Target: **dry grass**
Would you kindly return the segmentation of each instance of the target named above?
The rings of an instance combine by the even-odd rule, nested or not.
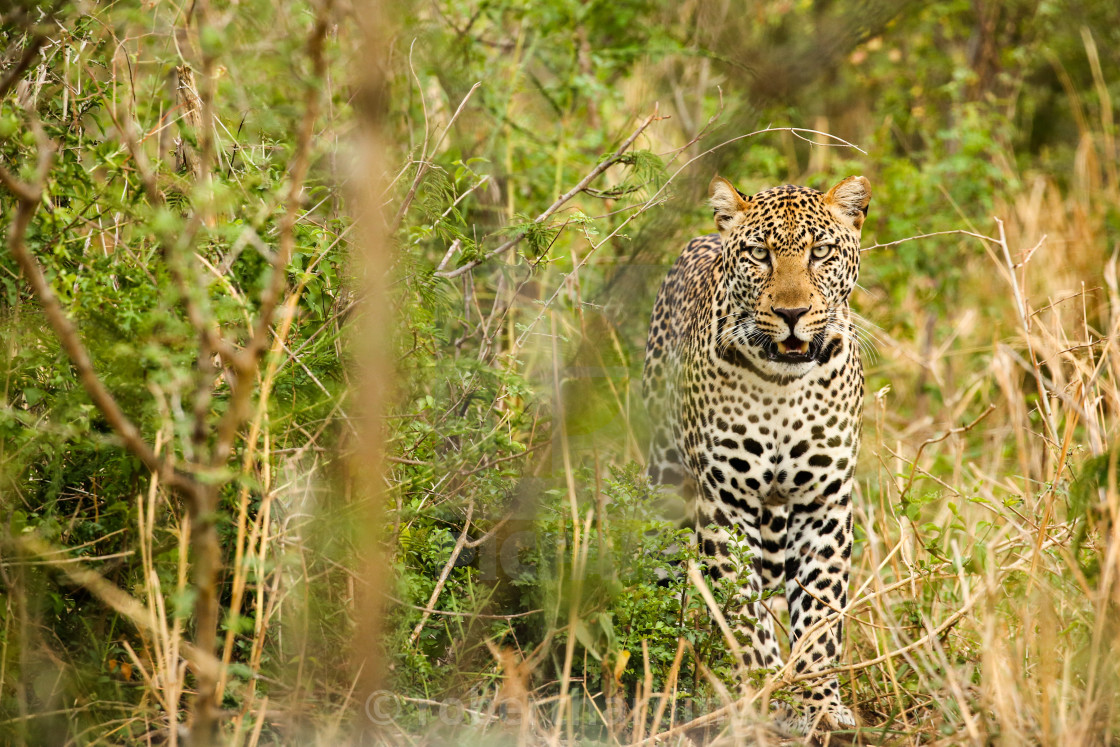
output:
[[[1053,198],[1043,189],[1044,216],[1029,208],[994,224],[994,236],[972,239],[986,248],[966,271],[989,301],[986,314],[1006,324],[998,330],[973,322],[978,310],[960,309],[961,324],[950,338],[929,344],[878,333],[879,372],[892,381],[890,391],[870,392],[857,511],[858,541],[847,617],[848,645],[838,671],[862,721],[858,743],[903,745],[920,744],[1081,745],[1112,744],[1119,737],[1120,631],[1113,618],[1120,596],[1120,545],[1116,520],[1120,505],[1113,462],[1106,486],[1092,491],[1085,513],[1070,510],[1070,490],[1088,458],[1104,454],[1116,431],[1120,353],[1115,346],[1120,309],[1115,260],[1104,261],[1104,287],[1085,288],[1077,269],[1090,259],[1069,256],[1071,246],[1100,249],[1104,236],[1073,237],[1062,228],[1094,214],[1090,207]],[[758,723],[758,716],[772,686],[791,683],[785,670],[750,698],[738,700],[724,690],[723,702],[707,713],[676,714],[675,669],[665,690],[653,692],[648,676],[632,701],[598,714],[612,744],[689,744],[691,738],[721,744],[786,744]],[[552,699],[528,700],[528,721],[516,727],[481,712],[468,740],[504,735],[519,744],[559,744],[572,734]],[[894,401],[918,396],[907,385],[922,380],[934,381],[944,402],[924,418],[909,422],[892,413]],[[595,517],[574,514],[573,566],[577,575]],[[502,664],[503,690],[525,690],[527,677]],[[900,513],[900,505],[934,495],[913,521]],[[1082,546],[1075,540],[1085,521],[1091,527]]]
[[[855,735],[837,735],[832,741],[878,744],[1104,745],[1120,739],[1120,631],[1114,616],[1120,597],[1120,502],[1114,457],[1098,490],[1086,462],[1108,453],[1117,431],[1120,313],[1116,262],[1104,224],[1104,212],[1117,201],[1117,184],[1078,175],[1068,195],[1043,178],[1027,179],[1023,192],[1008,199],[986,230],[963,226],[955,239],[972,246],[949,330],[916,324],[913,339],[867,322],[877,353],[868,374],[891,385],[869,393],[857,502],[857,540],[844,660],[837,669],[863,723]],[[576,692],[577,702],[591,705],[604,739],[610,744],[786,744],[759,717],[774,689],[794,682],[787,670],[776,673],[748,698],[736,698],[714,677],[708,683],[721,698],[696,712],[676,700],[680,661],[689,644],[683,639],[664,689],[653,690],[649,664],[632,651],[612,663],[647,673],[633,694]],[[560,744],[577,736],[567,682],[549,698],[531,696],[530,658],[494,649],[494,669],[503,684],[456,737],[470,742],[502,737],[518,744]],[[577,579],[596,522],[611,518],[579,511],[573,494],[569,511],[571,566]],[[1080,162],[1093,164],[1099,150],[1114,148],[1109,139],[1087,134]],[[552,341],[584,332],[578,321],[553,315]],[[886,302],[866,295],[856,300],[865,319],[876,320]],[[915,299],[881,316],[924,319],[925,311]],[[892,239],[864,254],[871,264],[901,242],[929,238]],[[579,284],[544,280],[545,287],[567,288],[579,303]],[[517,702],[516,718],[499,718],[497,706]],[[568,434],[559,433],[571,490]],[[405,736],[390,725],[383,737],[387,744]],[[629,397],[615,399],[619,416],[629,413]],[[564,661],[570,666],[575,637],[569,637]],[[441,730],[411,739],[438,741]],[[696,592],[710,597],[697,575]]]

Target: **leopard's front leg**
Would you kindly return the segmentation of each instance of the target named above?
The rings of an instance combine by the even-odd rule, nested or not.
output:
[[[849,482],[831,495],[817,497],[810,503],[792,506],[786,552],[786,589],[791,625],[791,651],[794,675],[806,675],[832,668],[838,663],[842,637],[842,618],[840,611],[846,606],[852,544],[852,512]],[[802,712],[791,721],[791,727],[805,734],[815,727],[827,730],[854,726],[854,720],[850,710],[841,703],[837,678],[833,675],[798,682]]]
[[[781,667],[783,663],[771,615],[762,604],[763,580],[759,562],[763,549],[758,510],[736,509],[723,505],[711,511],[700,510],[697,537],[709,569],[709,575],[714,579],[730,579],[736,586],[736,604],[732,605],[733,613],[728,621],[741,647],[740,663],[745,673]],[[739,560],[745,554],[752,558],[745,567],[741,567]],[[705,521],[714,514],[724,521],[713,523]],[[744,690],[748,685],[749,677],[744,677],[739,681]]]

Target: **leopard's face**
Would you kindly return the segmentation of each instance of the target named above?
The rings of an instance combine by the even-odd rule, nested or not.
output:
[[[847,331],[848,300],[858,274],[860,232],[870,198],[870,185],[864,177],[847,177],[826,194],[807,188],[788,186],[767,190],[747,198],[725,180],[716,176],[709,190],[721,239],[727,307],[718,322],[721,344],[736,345],[771,373],[782,376],[801,376],[812,370]]]

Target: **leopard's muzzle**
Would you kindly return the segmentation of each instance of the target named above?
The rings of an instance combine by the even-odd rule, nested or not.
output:
[[[817,335],[810,341],[805,341],[791,334],[786,339],[779,341],[770,340],[764,347],[764,352],[770,360],[780,362],[793,364],[809,362],[816,359],[821,351],[822,335]]]

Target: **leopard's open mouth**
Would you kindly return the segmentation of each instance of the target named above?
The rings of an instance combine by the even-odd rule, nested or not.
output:
[[[789,363],[801,363],[813,360],[818,350],[815,342],[808,342],[791,335],[784,340],[770,343],[767,347],[767,353],[770,360]]]

